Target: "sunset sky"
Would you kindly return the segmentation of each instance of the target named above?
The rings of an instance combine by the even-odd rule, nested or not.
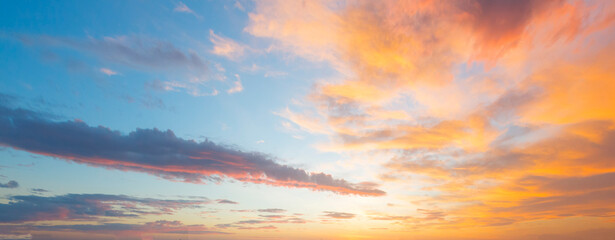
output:
[[[292,0],[54,1],[0,1],[0,239],[111,239],[130,240],[225,239],[292,239],[537,240],[615,240],[615,1],[569,0],[420,0],[414,1]]]

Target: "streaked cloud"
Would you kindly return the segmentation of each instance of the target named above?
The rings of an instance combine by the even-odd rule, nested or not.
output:
[[[179,69],[192,71],[196,74],[203,74],[208,71],[207,61],[203,60],[195,51],[183,51],[179,49],[171,43],[155,39],[137,36],[123,36],[96,38],[91,37],[87,39],[68,38],[39,35],[25,35],[20,37],[21,41],[28,44],[38,44],[44,46],[55,48],[69,48],[88,53],[107,61],[139,69],[145,69],[154,71]]]
[[[232,5],[239,10],[244,11],[245,11],[245,9],[241,3],[241,2],[236,0],[234,4]]]
[[[354,184],[342,179],[336,179],[326,173],[309,173],[304,170],[276,163],[273,157],[257,152],[246,152],[218,145],[209,141],[197,142],[176,137],[172,130],[162,131],[155,129],[138,129],[126,135],[103,127],[92,127],[80,121],[53,122],[32,111],[2,107],[0,111],[0,144],[28,152],[60,158],[83,164],[126,171],[134,171],[152,174],[166,179],[197,183],[207,180],[219,181],[224,178],[232,178],[240,181],[286,187],[306,188],[321,191],[330,191],[342,194],[354,194],[368,196],[380,196],[386,193],[367,183]]]
[[[326,211],[325,211],[323,216],[336,219],[350,219],[355,217],[357,215],[355,214],[342,212]]]
[[[275,213],[279,213],[286,212],[286,210],[282,209],[272,208],[268,208],[270,209],[259,209],[256,211],[260,212]]]
[[[417,228],[483,226],[502,226],[531,221],[545,221],[575,217],[609,218],[612,214],[610,175],[613,171],[612,157],[607,154],[613,146],[611,134],[615,117],[609,93],[615,91],[612,55],[613,49],[614,5],[599,1],[475,1],[453,2],[392,0],[375,3],[367,1],[314,1],[307,3],[280,1],[258,3],[245,30],[254,36],[272,40],[276,45],[271,49],[319,63],[325,63],[337,72],[331,78],[317,79],[311,92],[301,101],[275,113],[284,118],[282,125],[291,134],[298,132],[327,136],[329,141],[317,145],[317,149],[347,154],[381,154],[390,158],[384,165],[387,172],[377,174],[393,185],[403,185],[400,189],[415,189],[429,195],[424,197],[407,196],[418,211],[406,214],[384,214],[373,216],[373,220],[388,220]],[[298,8],[305,9],[301,14],[292,10]],[[383,162],[375,158],[373,165]],[[443,209],[431,210],[434,205]]]
[[[238,202],[233,201],[225,199],[221,199],[217,200],[218,203],[223,204],[238,204]]]
[[[178,12],[191,14],[198,18],[201,18],[201,16],[197,14],[185,4],[184,3],[180,1],[176,6],[174,9],[175,12]]]
[[[247,49],[247,47],[243,45],[238,43],[232,39],[220,36],[214,33],[211,29],[209,33],[210,37],[209,39],[213,45],[213,49],[211,51],[213,54],[225,57],[232,60],[237,60],[242,57]]]
[[[213,234],[230,234],[226,232],[212,230],[201,224],[197,224],[189,225],[185,224],[180,221],[159,220],[152,222],[147,222],[142,224],[136,223],[119,223],[107,222],[99,224],[86,224],[80,223],[69,225],[65,224],[47,225],[27,225],[23,226],[9,225],[3,229],[9,232],[19,232],[28,231],[32,234],[24,235],[11,234],[15,236],[30,236],[24,239],[31,239],[34,234],[35,239],[49,239],[68,238],[62,234],[68,232],[75,233],[81,233],[83,234],[75,236],[79,238],[98,239],[96,234],[100,234],[103,239],[113,238],[126,239],[145,239],[152,238],[152,235],[159,234],[177,234],[181,235],[186,234],[208,235]],[[21,238],[7,238],[10,239],[23,239]]]

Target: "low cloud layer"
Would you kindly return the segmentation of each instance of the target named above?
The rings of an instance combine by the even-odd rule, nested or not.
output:
[[[37,239],[41,240],[62,239],[152,239],[151,235],[163,233],[166,234],[197,234],[201,235],[218,234],[229,234],[225,232],[212,230],[201,224],[195,224],[189,225],[179,221],[159,220],[157,221],[140,223],[121,223],[107,222],[100,224],[80,224],[42,225],[6,225],[0,226],[0,239]],[[68,232],[72,235],[62,235]],[[28,234],[23,233],[28,232]]]

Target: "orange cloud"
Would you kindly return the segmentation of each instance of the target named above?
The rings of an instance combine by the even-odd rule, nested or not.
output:
[[[304,108],[308,114],[295,111],[282,117],[302,127],[306,132],[330,135],[331,142],[319,146],[321,150],[358,152],[381,151],[395,156],[385,166],[387,172],[380,175],[411,179],[407,189],[419,189],[433,194],[413,204],[443,207],[442,216],[435,217],[430,227],[468,228],[478,226],[506,226],[528,221],[550,221],[574,216],[584,218],[607,218],[613,216],[615,207],[611,177],[615,169],[613,132],[615,119],[615,69],[613,53],[615,6],[607,1],[454,1],[420,1],[350,1],[339,3],[328,1],[313,1],[308,4],[271,2],[258,4],[247,29],[252,35],[270,38],[282,44],[279,50],[311,60],[326,62],[339,72],[339,78],[319,81],[307,99],[314,104]],[[381,214],[373,220],[391,220],[410,226],[422,226],[417,216]],[[290,10],[303,7],[307,12],[292,17]]]

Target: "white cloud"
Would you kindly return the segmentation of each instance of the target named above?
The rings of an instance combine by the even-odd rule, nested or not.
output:
[[[243,91],[243,87],[241,81],[241,80],[238,74],[235,74],[237,81],[234,82],[234,86],[228,90],[227,89],[227,93],[231,94]]]
[[[264,143],[264,140],[259,140],[255,142],[258,144],[260,144]]]
[[[178,92],[182,89],[187,93],[193,96],[215,96],[219,94],[219,91],[215,88],[209,92],[205,92],[202,90],[203,80],[198,79],[197,77],[186,82],[174,81],[156,82],[152,83],[153,87],[160,90],[167,91],[173,91]]]
[[[180,12],[192,14],[196,17],[199,18],[201,17],[197,14],[195,12],[182,2],[179,2],[177,6],[174,9],[175,12]]]
[[[246,49],[245,45],[240,44],[229,38],[227,38],[217,35],[210,29],[210,41],[214,44],[213,48],[210,52],[216,55],[225,57],[232,60],[236,60],[241,57],[244,53]]]
[[[101,72],[109,76],[115,75],[119,74],[117,72],[107,68],[100,68],[100,72]]]
[[[238,1],[235,1],[234,6],[235,7],[240,10],[243,11],[245,11],[245,9],[242,4]]]
[[[279,77],[288,75],[288,73],[279,71],[269,71],[264,74],[264,77]]]

